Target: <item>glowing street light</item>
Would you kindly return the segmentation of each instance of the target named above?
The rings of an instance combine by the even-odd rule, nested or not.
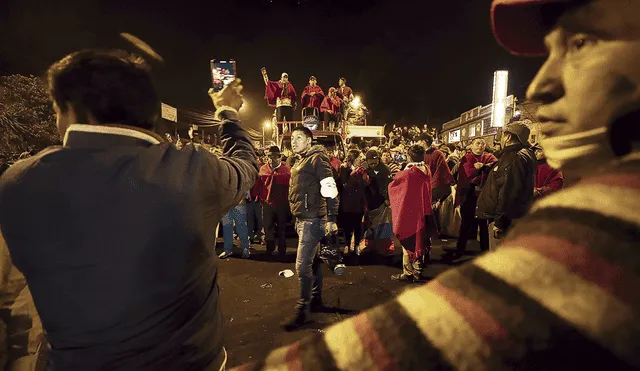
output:
[[[265,136],[265,131],[271,128],[271,121],[269,120],[265,120],[262,125],[263,147],[265,147],[265,141],[266,143]]]
[[[507,91],[508,87],[508,71],[497,71],[494,73],[493,100],[491,122],[491,127],[503,127],[505,123]]]
[[[353,101],[352,103],[354,107],[355,108],[359,108],[361,105],[361,101],[360,97],[356,96]]]

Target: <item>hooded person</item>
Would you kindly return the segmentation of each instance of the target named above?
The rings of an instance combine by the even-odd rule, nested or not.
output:
[[[294,121],[293,112],[296,108],[297,104],[297,95],[293,84],[289,82],[289,76],[286,72],[281,74],[281,79],[278,81],[270,81],[265,68],[263,68],[262,71],[264,81],[266,86],[265,93],[265,98],[268,102],[269,106],[276,108],[276,114],[277,122]]]
[[[431,204],[431,188],[430,169],[423,163],[425,149],[419,145],[414,145],[409,150],[409,162],[404,170],[398,173],[388,187],[389,198],[392,211],[393,231],[403,248],[403,273],[390,277],[395,280],[407,282],[421,281],[423,266],[429,258],[431,246],[431,238],[438,234],[434,219]]]
[[[325,97],[325,95],[321,87],[317,84],[317,80],[315,76],[311,76],[309,79],[309,84],[306,86],[301,95],[302,105],[303,108],[313,107],[318,109],[318,113],[320,113],[320,109]]]

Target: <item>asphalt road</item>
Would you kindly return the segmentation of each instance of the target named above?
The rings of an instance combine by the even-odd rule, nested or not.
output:
[[[299,292],[297,274],[290,278],[280,277],[277,273],[285,269],[290,269],[295,272],[295,247],[297,240],[288,240],[287,256],[281,261],[266,254],[263,246],[253,245],[251,260],[240,259],[240,250],[234,250],[235,257],[219,262],[219,281],[221,292],[221,301],[225,324],[224,332],[225,344],[229,357],[228,366],[232,367],[264,357],[272,349],[289,344],[362,311],[384,302],[396,296],[404,290],[416,286],[391,280],[390,276],[401,272],[400,255],[396,255],[395,262],[375,261],[361,261],[360,266],[349,266],[345,275],[337,277],[324,267],[324,277],[323,300],[328,309],[323,313],[314,313],[312,323],[295,332],[287,333],[279,327],[294,313],[294,308]],[[432,252],[432,263],[424,270],[424,276],[430,278],[479,254],[479,247],[473,241],[469,242],[468,250],[471,254],[450,265],[440,260],[442,253],[455,247],[455,240],[435,240]]]

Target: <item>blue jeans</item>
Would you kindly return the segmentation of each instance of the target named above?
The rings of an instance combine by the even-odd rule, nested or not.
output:
[[[299,279],[301,288],[300,299],[298,302],[298,307],[308,307],[312,297],[320,297],[322,292],[322,262],[318,255],[318,247],[321,240],[325,235],[325,221],[320,218],[313,218],[315,219],[297,220],[296,225],[296,229],[299,239],[296,262],[296,269]]]
[[[221,220],[223,227],[224,247],[224,251],[231,252],[233,245],[233,227],[235,222],[236,231],[240,239],[242,248],[247,250],[249,247],[249,242],[247,222],[247,216],[246,205],[238,205],[230,210],[227,214],[223,216]]]

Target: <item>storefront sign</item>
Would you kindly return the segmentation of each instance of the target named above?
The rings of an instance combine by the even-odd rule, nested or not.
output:
[[[449,143],[453,143],[460,142],[461,137],[461,133],[459,128],[458,130],[456,130],[449,132]]]

